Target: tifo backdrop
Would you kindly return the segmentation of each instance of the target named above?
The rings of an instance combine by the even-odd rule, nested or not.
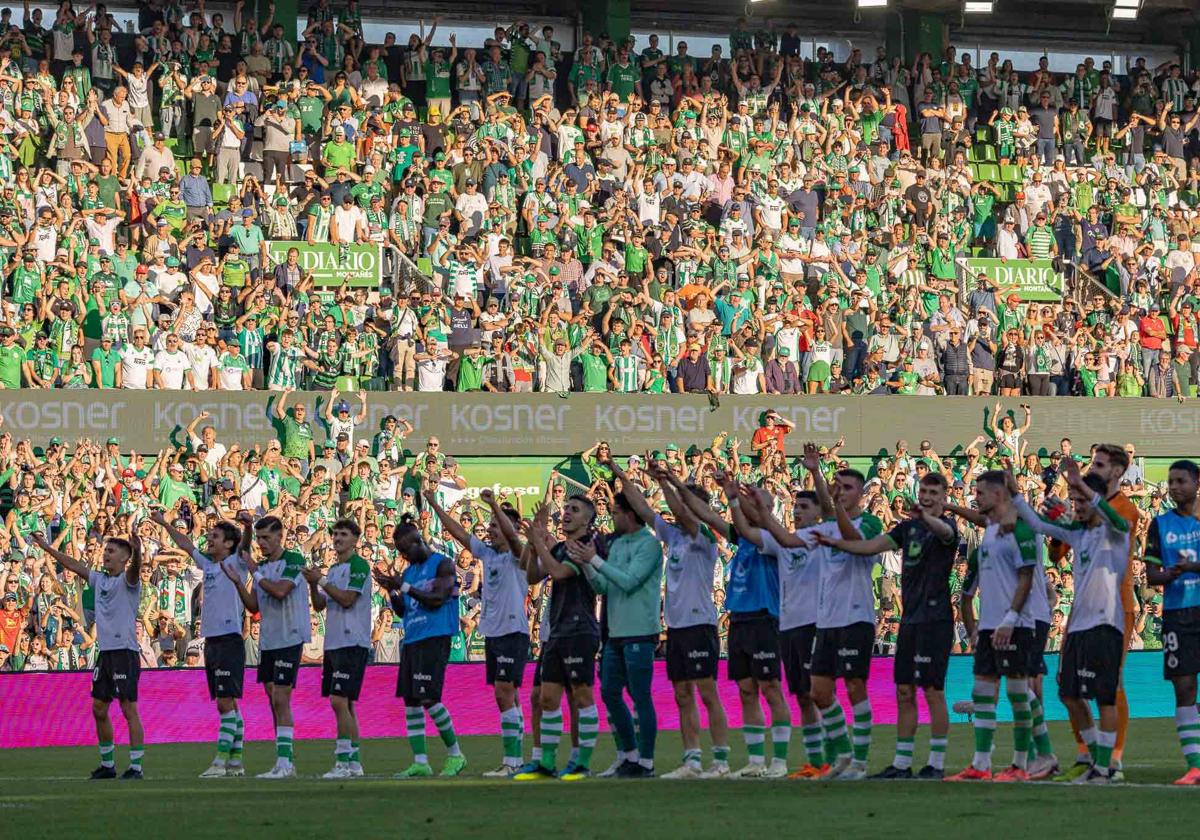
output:
[[[95,738],[89,695],[91,672],[0,674],[0,749],[94,744]],[[150,743],[208,741],[215,716],[202,669],[143,671],[140,683],[140,708]],[[456,731],[461,735],[499,734],[498,717],[482,664],[459,664],[447,669],[444,701],[453,711]],[[369,666],[357,710],[363,738],[401,737],[405,734],[403,705],[395,698],[396,666]],[[1168,717],[1173,713],[1173,696],[1161,677],[1162,655],[1158,652],[1129,653],[1123,674],[1133,718]],[[303,668],[292,701],[297,739],[334,738],[335,731],[327,700],[319,696],[319,669],[315,666]],[[875,658],[868,687],[876,725],[897,723],[891,658]],[[263,693],[254,687],[252,674],[248,672],[242,709],[246,718],[246,740],[274,740],[271,713]],[[678,730],[678,715],[663,661],[658,661],[653,685],[660,729]],[[969,699],[973,680],[971,656],[952,656],[946,688],[947,703]],[[1059,656],[1048,654],[1045,687],[1047,719],[1064,721],[1067,716],[1054,688]],[[725,678],[723,661],[718,685],[732,726],[741,726],[737,686]],[[522,691],[522,706],[528,710],[533,671],[530,664]],[[127,738],[122,717],[115,715],[118,743]],[[1000,720],[1011,720],[1011,709],[1002,701],[997,711]],[[965,722],[963,715],[952,714],[952,722]],[[921,721],[928,719],[921,700]]]
[[[829,445],[844,436],[843,456],[871,456],[891,451],[897,439],[907,439],[911,445],[928,438],[940,454],[949,456],[987,428],[996,401],[986,398],[811,396],[785,398],[724,396],[713,402],[696,395],[566,394],[474,394],[371,392],[365,431],[374,432],[388,413],[412,422],[416,439],[439,435],[444,450],[458,456],[564,456],[582,451],[601,439],[609,441],[615,454],[632,454],[673,444],[708,443],[723,430],[748,442],[764,410],[773,409],[795,424],[797,438]],[[201,411],[209,411],[219,437],[247,446],[277,437],[269,408],[278,395],[268,392],[226,392],[112,391],[108,392],[23,390],[7,393],[0,401],[7,428],[17,436],[35,439],[122,436],[122,447],[156,452],[172,432],[182,444],[182,429]],[[1022,421],[1021,401],[1032,405],[1035,420],[1027,436],[1031,452],[1056,449],[1061,437],[1070,436],[1081,451],[1096,441],[1135,441],[1140,456],[1193,457],[1200,442],[1200,401],[1181,404],[1166,400],[1131,398],[1050,398],[1005,399],[1003,409]],[[323,410],[328,395],[323,392],[293,394],[291,402]]]

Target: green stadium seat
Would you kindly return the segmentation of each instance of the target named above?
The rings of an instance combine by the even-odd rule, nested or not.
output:
[[[975,138],[977,144],[986,144],[991,142],[993,130],[991,126],[981,125],[977,127]]]
[[[979,144],[971,147],[970,159],[974,162],[994,162],[997,160],[995,147],[989,144]]]
[[[999,168],[999,180],[1005,183],[1012,184],[1018,184],[1023,182],[1021,171],[1018,166],[1011,164],[1002,164]]]
[[[979,165],[973,162],[968,162],[968,168],[974,181],[979,179],[978,167]]]
[[[233,193],[233,184],[213,183],[211,187],[212,196],[214,204],[228,204],[229,200]]]
[[[977,179],[983,181],[991,183],[999,183],[1001,180],[1000,168],[994,163],[979,163],[977,166]]]
[[[431,258],[426,256],[427,257],[419,257],[416,262],[417,267],[420,273],[426,276],[432,276],[433,270],[433,266]]]

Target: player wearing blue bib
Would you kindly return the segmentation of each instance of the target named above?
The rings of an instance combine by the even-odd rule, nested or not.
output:
[[[1193,461],[1181,460],[1171,464],[1168,475],[1168,494],[1176,507],[1153,518],[1148,530],[1144,559],[1149,584],[1164,588],[1162,630],[1164,661],[1164,677],[1172,682],[1176,699],[1175,719],[1177,733],[1188,770],[1175,784],[1200,786],[1200,713],[1197,709],[1197,674],[1200,670],[1200,522],[1197,518],[1197,496],[1200,468]]]

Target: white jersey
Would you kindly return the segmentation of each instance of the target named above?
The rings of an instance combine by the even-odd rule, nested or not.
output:
[[[302,577],[301,572],[305,566],[305,558],[297,552],[285,551],[278,560],[261,563],[258,568],[264,581],[289,581],[295,585],[285,598],[279,599],[266,592],[258,582],[254,584],[259,605],[260,619],[260,649],[266,651],[277,650],[311,642],[311,625],[307,582]]]
[[[664,614],[667,627],[672,629],[717,624],[717,613],[713,596],[717,553],[717,540],[706,526],[698,524],[698,533],[692,537],[676,526],[667,522],[660,516],[656,516],[654,522],[655,536],[664,544],[666,551],[665,578],[665,605]]]
[[[99,571],[91,571],[88,576],[88,584],[95,593],[96,642],[100,651],[131,650],[136,652],[139,648],[135,633],[138,607],[142,585],[140,579],[130,585],[124,572],[114,577]]]
[[[1106,624],[1124,632],[1125,620],[1121,596],[1121,588],[1128,566],[1130,536],[1128,523],[1096,493],[1091,502],[1101,514],[1103,522],[1095,527],[1086,527],[1076,523],[1057,523],[1039,516],[1023,497],[1013,497],[1022,520],[1037,532],[1066,543],[1074,549],[1075,596],[1067,628],[1067,634],[1085,631]]]
[[[344,421],[335,416],[329,423],[329,438],[336,441],[339,434],[343,433],[347,434],[349,443],[347,447],[353,451],[354,443],[354,433],[356,425],[352,417]]]
[[[371,648],[371,604],[372,584],[370,567],[366,560],[355,554],[348,560],[336,563],[327,572],[327,582],[342,590],[360,592],[359,596],[349,609],[342,607],[332,597],[327,597],[324,647],[326,651],[350,647]]]
[[[510,552],[499,552],[479,539],[472,537],[469,547],[472,554],[479,560],[483,567],[482,598],[482,612],[478,627],[479,632],[486,638],[495,638],[516,633],[528,635],[529,627],[526,605],[528,586],[525,570],[521,568],[518,558]]]
[[[120,350],[120,356],[122,380],[122,387],[128,389],[147,389],[147,376],[155,361],[154,351],[148,346],[144,346],[140,349],[130,343]]]
[[[763,555],[776,558],[778,563],[780,591],[779,629],[784,631],[817,623],[822,564],[828,548],[818,544],[811,548],[791,548],[781,546],[767,529],[760,529]],[[806,537],[812,542],[816,528],[807,528],[797,532],[797,536]]]
[[[865,622],[875,624],[874,588],[872,575],[874,566],[879,562],[878,555],[860,556],[832,549],[821,554],[819,597],[816,623],[819,629],[838,628]],[[863,539],[870,540],[881,533],[882,525],[877,517],[866,512],[853,520]],[[837,521],[831,520],[814,527],[814,531],[839,539],[841,534]]]
[[[200,635],[208,639],[231,634],[242,635],[243,627],[244,605],[236,587],[223,571],[222,566],[227,567],[236,574],[247,575],[248,569],[239,554],[235,552],[219,564],[197,550],[193,552],[192,558],[203,573],[203,600]]]
[[[994,523],[988,523],[977,552],[978,567],[975,579],[965,594],[974,595],[978,591],[980,604],[979,630],[993,630],[1000,626],[1006,613],[1010,608],[1018,583],[1018,574],[1021,569],[1031,567],[1035,570],[1030,594],[1018,616],[1017,627],[1033,629],[1037,621],[1049,621],[1049,613],[1045,577],[1041,561],[1041,539],[1024,521],[1018,521],[1012,533],[1001,533],[999,526]]]

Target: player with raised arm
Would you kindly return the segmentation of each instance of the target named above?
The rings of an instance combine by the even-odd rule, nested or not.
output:
[[[142,585],[140,576],[143,559],[141,542],[135,525],[128,539],[108,538],[103,549],[103,571],[97,571],[49,545],[41,533],[32,534],[35,543],[68,570],[87,582],[95,595],[96,644],[99,654],[92,681],[92,712],[96,727],[101,764],[89,775],[92,780],[116,778],[114,732],[109,710],[113,699],[118,701],[129,731],[130,745],[130,765],[120,778],[127,780],[142,780],[145,734],[137,706],[140,669],[139,650],[135,630]]]
[[[1175,507],[1151,520],[1148,532],[1144,558],[1149,584],[1163,587],[1163,609],[1162,630],[1165,678],[1172,683],[1175,696],[1175,722],[1177,734],[1187,767],[1186,773],[1174,782],[1178,785],[1200,785],[1200,713],[1197,709],[1197,674],[1200,670],[1200,522],[1197,501],[1200,466],[1188,459],[1171,463],[1168,473],[1168,493]]]
[[[899,551],[902,556],[901,587],[901,620],[894,658],[894,678],[898,711],[896,751],[891,766],[871,777],[879,779],[912,779],[914,743],[918,723],[917,688],[923,692],[930,715],[929,762],[916,774],[919,779],[943,779],[950,720],[943,691],[954,637],[954,628],[949,579],[954,566],[958,545],[958,531],[954,520],[944,513],[948,484],[942,473],[926,473],[918,486],[916,503],[909,516],[887,532],[868,540],[831,539],[831,547],[855,555],[876,555],[885,551]]]
[[[260,616],[260,660],[257,671],[257,682],[263,685],[272,713],[275,732],[276,762],[272,769],[256,776],[265,779],[294,778],[293,747],[294,722],[291,706],[291,697],[297,681],[303,645],[312,640],[308,588],[301,580],[306,561],[299,552],[283,550],[283,524],[278,517],[268,516],[256,521],[254,535],[264,562],[256,563],[248,549],[240,553],[251,576],[251,584],[247,586],[245,577],[231,568],[222,567],[236,587],[246,609]],[[360,766],[356,775],[362,775]]]
[[[466,766],[449,711],[442,702],[445,672],[450,656],[452,638],[459,628],[457,577],[452,559],[428,547],[411,516],[405,515],[393,531],[393,545],[406,566],[399,576],[375,572],[376,581],[389,592],[392,609],[402,619],[404,632],[396,695],[404,701],[408,737],[414,756],[413,763],[394,777],[403,780],[434,776],[426,750],[426,711],[434,723],[448,753],[440,775],[444,777],[458,776]],[[428,504],[434,493],[426,492],[425,499]]]
[[[245,776],[242,760],[244,724],[238,701],[242,697],[246,655],[242,632],[244,605],[229,572],[245,577],[249,572],[238,546],[249,543],[251,521],[248,512],[243,520],[245,534],[232,522],[220,520],[213,524],[206,535],[207,554],[200,552],[187,535],[171,526],[161,510],[151,514],[152,521],[164,528],[173,542],[190,556],[203,573],[203,604],[200,633],[204,640],[204,661],[210,698],[216,701],[220,722],[216,757],[200,778],[213,778]]]
[[[696,496],[688,494],[682,496],[693,515],[737,548],[729,564],[725,603],[729,614],[727,677],[738,684],[743,720],[743,736],[748,752],[748,764],[730,775],[734,778],[782,778],[787,776],[787,757],[791,733],[790,709],[782,690],[779,621],[780,592],[778,564],[765,556],[747,535],[750,525],[740,513],[739,485],[723,472],[715,475],[725,493],[734,519],[729,523]],[[772,761],[768,766],[765,760],[766,725],[762,706],[764,698],[771,711]]]
[[[307,583],[313,609],[326,612],[321,694],[329,699],[336,722],[335,765],[321,778],[340,780],[362,775],[358,745],[360,734],[355,705],[359,697],[371,648],[371,566],[357,552],[361,531],[358,523],[349,519],[340,519],[330,528],[336,562],[325,572],[315,567],[306,567],[301,572]]]
[[[817,542],[814,529],[821,521],[821,507],[815,492],[803,491],[793,494],[794,532],[786,529],[772,513],[770,499],[761,492],[742,487],[740,509],[751,527],[746,531],[747,538],[759,545],[764,555],[777,559],[780,584],[780,630],[782,663],[789,690],[795,696],[801,712],[803,739],[808,763],[788,776],[793,779],[816,779],[828,772],[820,715],[811,693],[811,659],[816,630],[821,562],[828,549]]]
[[[525,548],[517,530],[521,521],[519,513],[510,506],[500,506],[491,490],[483,489],[479,497],[491,510],[487,543],[471,535],[456,518],[443,509],[431,493],[426,500],[448,534],[481,562],[483,570],[482,609],[478,629],[485,639],[486,680],[493,688],[501,720],[503,760],[499,768],[483,773],[488,778],[507,778],[517,774],[522,762],[524,722],[519,695],[530,647],[526,598],[529,588],[519,558]]]
[[[1130,534],[1136,533],[1142,515],[1131,498],[1121,491],[1121,481],[1130,465],[1130,455],[1124,446],[1116,444],[1099,444],[1093,448],[1092,458],[1087,471],[1089,475],[1097,475],[1107,483],[1104,496],[1110,507],[1126,521]],[[1136,621],[1137,604],[1134,592],[1136,540],[1130,538],[1126,570],[1121,587],[1121,597],[1124,622],[1122,649],[1122,661],[1129,648]],[[1110,777],[1112,781],[1124,781],[1122,761],[1129,721],[1129,708],[1123,685],[1118,684],[1115,707],[1117,718],[1116,741],[1112,753]],[[1077,743],[1078,754],[1076,763],[1054,781],[1070,781],[1080,776],[1089,774],[1094,762],[1091,749],[1072,721],[1072,730]],[[1035,740],[1038,736],[1038,716],[1035,711]]]
[[[875,619],[872,570],[878,561],[877,555],[855,555],[833,547],[821,556],[821,566],[817,626],[811,663],[813,698],[820,710],[826,735],[836,756],[823,780],[857,781],[866,778],[873,723],[871,707],[866,687],[874,641]],[[816,532],[817,539],[827,546],[836,539],[871,541],[883,531],[880,520],[862,508],[865,477],[854,468],[836,471],[832,490],[821,472],[816,445],[807,443],[804,450],[804,463],[814,479],[814,488],[823,512],[834,517],[823,523]],[[850,750],[846,751],[845,716],[834,690],[838,678],[844,681],[853,716]]]
[[[716,684],[720,649],[714,593],[714,575],[718,559],[717,540],[711,529],[694,515],[683,500],[684,495],[691,495],[706,506],[711,502],[706,490],[693,484],[683,484],[672,472],[654,467],[651,459],[647,458],[648,473],[661,487],[663,498],[672,515],[673,523],[653,512],[644,496],[630,499],[642,518],[650,516],[656,536],[664,546],[666,555],[664,615],[667,627],[666,666],[679,712],[683,754],[680,767],[663,775],[668,779],[699,778],[703,773],[700,743],[700,718],[696,697],[697,693],[706,709],[712,745],[712,762],[707,773],[714,777],[729,773],[728,721]]]
[[[563,732],[562,698],[569,689],[578,707],[580,751],[577,763],[562,773],[562,780],[571,781],[590,777],[590,759],[598,737],[599,719],[594,697],[596,657],[600,644],[600,627],[596,615],[596,593],[577,564],[567,554],[568,543],[593,545],[601,556],[605,555],[604,541],[594,532],[595,508],[588,497],[574,493],[566,502],[562,510],[561,527],[567,539],[551,544],[552,537],[546,527],[549,511],[541,504],[532,522],[525,524],[525,534],[535,554],[529,561],[537,566],[528,575],[539,579],[548,575],[552,581],[549,609],[550,638],[543,640],[540,662],[541,672],[540,700],[541,708],[540,736],[542,753],[537,764],[525,767],[513,777],[516,781],[527,782],[557,778],[557,751]]]
[[[973,636],[977,635],[974,660],[975,753],[970,765],[947,781],[992,780],[992,749],[995,732],[995,711],[1001,677],[1006,680],[1007,694],[1013,710],[1014,754],[1012,765],[994,777],[997,782],[1028,781],[1026,766],[1032,735],[1031,691],[1027,680],[1042,660],[1037,622],[1049,619],[1041,557],[1041,539],[1024,521],[1017,521],[1009,532],[999,524],[1009,518],[1013,503],[1009,486],[1011,475],[994,469],[976,476],[976,511],[947,504],[946,510],[974,522],[984,517],[987,525],[977,552],[977,572],[962,593],[964,602],[979,593],[980,611],[977,627],[973,616],[964,611],[964,620]]]
[[[1069,483],[1074,522],[1059,522],[1039,516],[1020,494],[1013,495],[1013,504],[1021,519],[1037,532],[1062,542],[1074,550],[1075,594],[1060,658],[1059,695],[1068,709],[1072,723],[1090,749],[1093,764],[1088,773],[1075,778],[1076,783],[1108,784],[1118,719],[1116,700],[1123,656],[1124,616],[1121,589],[1128,562],[1130,534],[1128,522],[1104,500],[1109,482],[1095,471],[1083,478],[1074,459],[1063,459],[1059,467]],[[1100,716],[1098,732],[1088,703],[1095,699]]]

